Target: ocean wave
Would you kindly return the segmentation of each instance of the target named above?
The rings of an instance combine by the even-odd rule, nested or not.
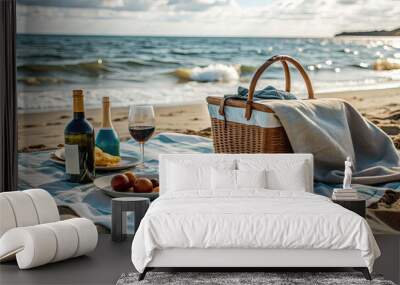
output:
[[[241,74],[250,74],[254,73],[257,69],[259,67],[248,65],[240,65],[240,70]]]
[[[38,64],[31,64],[21,65],[17,67],[18,71],[34,73],[43,73],[62,72],[66,72],[73,73],[77,72],[84,73],[90,75],[100,75],[98,74],[109,72],[109,70],[103,61],[100,58],[98,61],[92,62],[85,62],[74,64],[60,64],[50,65],[42,64],[44,65]]]
[[[374,62],[373,66],[372,66],[374,70],[380,71],[384,71],[400,69],[400,59],[388,58],[386,59],[379,59]]]
[[[238,81],[240,77],[240,65],[211,64],[205,67],[183,68],[178,68],[172,73],[181,80],[189,81],[208,82],[223,82]]]
[[[358,64],[351,64],[350,67],[358,68],[363,69],[369,69],[370,67],[370,65],[368,63],[362,62]]]
[[[138,60],[131,59],[133,60],[128,60],[120,63],[125,64],[132,67],[141,66],[153,66],[156,64],[152,64],[154,63]]]
[[[186,55],[184,56],[191,55],[197,55],[202,53],[204,52],[198,51],[187,50],[181,49],[174,49],[169,53],[177,55]]]
[[[168,65],[181,65],[181,63],[177,61],[173,60],[163,59],[156,59],[154,58],[148,61],[148,62],[157,64]]]
[[[202,55],[214,55],[224,53],[224,51],[218,50],[210,50],[192,49],[184,49],[176,48],[178,49],[173,49],[169,52],[170,54],[187,56]]]
[[[71,81],[63,79],[65,78],[49,77],[24,77],[22,78],[18,78],[18,82],[20,82],[24,84],[25,85],[34,86],[53,85],[58,85],[66,83]]]

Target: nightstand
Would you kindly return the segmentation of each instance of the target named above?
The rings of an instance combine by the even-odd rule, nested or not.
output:
[[[150,204],[150,200],[148,198],[138,197],[121,197],[112,199],[112,241],[121,241],[125,240],[126,236],[126,227],[127,219],[126,212],[130,211],[134,212],[135,220],[135,226],[134,230],[136,231]]]
[[[366,200],[362,199],[358,199],[354,200],[355,199],[343,200],[334,200],[332,199],[333,202],[340,205],[345,208],[358,214],[362,217],[365,218],[366,216]]]

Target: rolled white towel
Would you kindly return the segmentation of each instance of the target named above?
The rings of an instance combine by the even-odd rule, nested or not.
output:
[[[45,224],[42,226],[49,228],[55,236],[57,245],[57,249],[54,257],[50,262],[55,262],[73,257],[77,251],[79,247],[79,243],[78,232],[73,228],[71,228],[71,224],[64,221],[62,222],[57,222]]]
[[[97,228],[91,220],[84,218],[74,218],[63,221],[72,225],[75,229],[78,235],[78,247],[74,255],[74,257],[82,255],[92,251],[96,248],[98,240],[98,235]]]
[[[9,201],[5,196],[0,195],[0,237],[6,232],[11,229],[16,227],[16,220],[14,215],[13,210]]]
[[[26,269],[42,265],[50,262],[54,257],[57,250],[57,242],[53,232],[48,228],[41,225],[37,225],[33,226],[14,228],[6,232],[0,239],[0,261],[14,259],[15,256],[20,269]]]
[[[97,229],[91,220],[83,218],[75,218],[73,219],[51,223],[32,226],[15,228],[8,231],[0,238],[0,261],[7,260],[16,256],[17,262],[20,269],[26,269],[36,267],[47,263],[54,262],[82,255],[91,251],[96,248],[98,237]]]
[[[55,222],[60,220],[59,212],[58,211],[57,206],[52,196],[46,191],[42,189],[30,189],[28,190],[24,190],[23,193],[28,194],[32,200],[35,207],[38,218],[40,224]]]
[[[0,237],[7,231],[15,227],[21,227],[53,222],[60,220],[59,214],[56,203],[50,194],[46,191],[42,189],[28,189],[30,190],[7,192],[0,193]]]
[[[2,197],[6,198],[9,202],[12,209],[14,218],[16,222],[16,227],[22,227],[35,225],[39,223],[38,216],[33,202],[29,195],[21,191],[15,191],[13,192],[5,192],[1,193]]]

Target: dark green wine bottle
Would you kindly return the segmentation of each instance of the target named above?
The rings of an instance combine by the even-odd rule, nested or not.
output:
[[[94,129],[90,123],[85,119],[84,104],[84,96],[82,90],[73,90],[73,118],[67,125],[64,130],[65,142],[65,164],[66,174],[69,181],[79,183],[87,183],[92,182],[95,176],[95,139]]]

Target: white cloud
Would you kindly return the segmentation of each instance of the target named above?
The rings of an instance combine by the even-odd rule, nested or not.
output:
[[[265,4],[246,6],[230,0],[89,0],[18,0],[18,30],[22,32],[100,34],[172,35],[215,35],[238,36],[329,36],[344,30],[361,30],[393,28],[400,24],[400,0],[271,0]]]

